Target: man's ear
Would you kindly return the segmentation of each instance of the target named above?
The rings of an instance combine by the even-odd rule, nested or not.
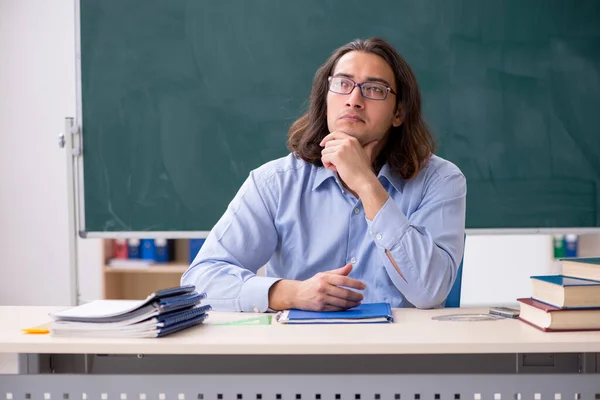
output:
[[[394,115],[393,121],[392,124],[394,127],[398,127],[401,125],[402,125],[404,117],[401,107],[398,107]]]

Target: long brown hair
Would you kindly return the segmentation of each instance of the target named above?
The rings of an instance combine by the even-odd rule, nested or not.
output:
[[[364,40],[355,40],[335,50],[329,58],[317,71],[313,80],[309,101],[309,111],[293,123],[289,129],[287,143],[289,150],[295,153],[297,157],[318,166],[322,166],[320,141],[328,134],[326,99],[328,88],[328,78],[332,73],[339,59],[349,51],[362,51],[380,56],[390,65],[395,77],[397,91],[396,110],[400,107],[403,123],[398,127],[392,127],[386,144],[375,163],[375,169],[379,168],[387,161],[393,171],[397,172],[404,180],[413,179],[423,167],[435,150],[435,141],[421,115],[421,96],[415,76],[406,61],[391,45],[381,38],[371,38]]]

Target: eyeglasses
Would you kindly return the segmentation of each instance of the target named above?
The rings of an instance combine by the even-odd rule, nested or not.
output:
[[[370,82],[356,83],[350,78],[338,76],[331,76],[328,78],[329,84],[329,90],[334,93],[341,94],[350,94],[357,85],[360,89],[363,97],[374,100],[386,100],[389,91],[394,95],[398,95],[390,87],[384,84],[375,82]]]

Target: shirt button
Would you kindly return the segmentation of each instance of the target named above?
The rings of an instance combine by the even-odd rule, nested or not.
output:
[[[253,310],[255,313],[259,313],[261,311],[256,307],[255,306]]]
[[[379,232],[376,236],[376,238],[378,241],[382,239],[382,236]]]
[[[355,264],[357,262],[356,258],[352,257],[350,261],[351,264]]]
[[[360,213],[360,209],[359,208],[355,208],[354,210],[354,214],[359,214]]]

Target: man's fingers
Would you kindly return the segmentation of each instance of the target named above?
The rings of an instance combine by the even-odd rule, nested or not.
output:
[[[341,131],[334,131],[329,134],[323,138],[324,139],[320,142],[320,146],[324,146],[328,141],[336,139],[342,139],[351,136]]]
[[[360,301],[352,301],[332,296],[328,296],[326,300],[325,301],[327,305],[327,306],[340,308],[341,309],[346,309],[354,307],[356,307],[360,305]]]
[[[326,147],[321,151],[322,155],[325,155],[334,153],[340,149],[336,146],[332,147]]]
[[[329,157],[331,157],[328,155],[324,155],[321,160],[323,164],[323,166],[327,169],[337,172],[337,168],[335,166],[331,161]]]
[[[334,297],[345,300],[353,302],[359,302],[363,300],[364,296],[360,293],[351,290],[336,286],[330,285],[327,289],[327,293],[332,297]]]
[[[328,165],[330,164],[335,165],[334,162],[335,154],[326,154],[321,157],[321,160],[324,165]]]
[[[333,132],[324,137],[320,143],[320,146],[325,146],[329,141],[339,139],[340,137],[341,136],[337,133],[339,132]]]
[[[324,163],[324,167],[329,170],[336,172],[337,172],[337,168],[333,164],[329,163]]]
[[[329,274],[327,277],[328,282],[333,285],[337,286],[341,286],[355,289],[362,290],[366,288],[366,285],[362,282],[358,280],[343,275]]]
[[[342,146],[344,142],[341,140],[337,139],[333,139],[326,142],[325,141],[324,148],[334,148]]]
[[[334,311],[343,311],[347,309],[348,308],[334,306],[330,305],[326,305],[321,311],[329,312]]]
[[[350,262],[342,267],[325,272],[329,274],[343,275],[347,275],[351,272],[352,268],[352,264]]]

